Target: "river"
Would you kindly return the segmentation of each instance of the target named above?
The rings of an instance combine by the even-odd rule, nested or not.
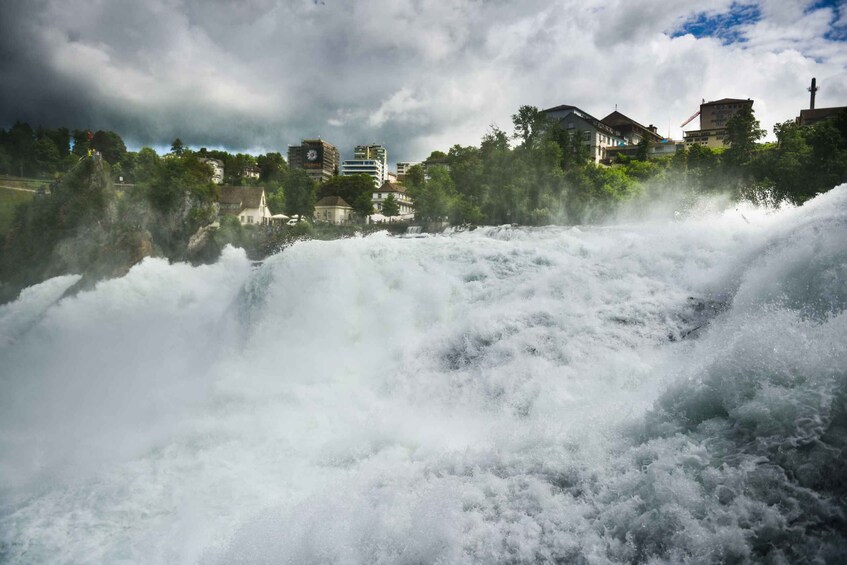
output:
[[[363,238],[297,243],[255,267],[239,249],[227,248],[217,264],[196,267],[148,258],[125,275],[70,298],[59,299],[78,277],[59,277],[28,289],[0,311],[0,563],[289,563],[293,564],[578,563],[840,562],[847,554],[847,184],[797,208],[694,207],[680,214],[602,226],[530,228],[494,227],[444,236],[404,238],[378,234]]]

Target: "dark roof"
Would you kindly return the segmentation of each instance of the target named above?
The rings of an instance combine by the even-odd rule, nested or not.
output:
[[[582,119],[591,123],[595,128],[603,130],[616,136],[620,136],[620,133],[613,128],[594,117],[588,113],[575,106],[569,105],[561,105],[555,107],[543,110],[542,113],[547,113],[568,110],[573,110],[573,113]]]
[[[338,196],[327,196],[320,199],[315,205],[316,207],[320,206],[333,207],[341,207],[352,208],[344,199]]]
[[[403,185],[389,181],[385,181],[377,190],[377,192],[392,192],[403,193],[407,190]]]
[[[753,101],[749,99],[742,99],[725,98],[717,100],[703,103],[701,106],[715,105],[719,104],[742,103],[746,103],[748,102],[752,104]]]
[[[258,208],[261,204],[261,198],[264,191],[263,187],[248,187],[222,186],[220,189],[220,195],[218,202],[221,204],[234,206],[239,205],[242,209],[247,208]]]
[[[828,118],[837,114],[842,111],[847,111],[847,107],[832,107],[828,108],[804,109],[800,111],[800,115],[797,122],[802,125],[806,123],[814,123]]]
[[[578,109],[574,106],[570,105],[561,105],[555,107],[543,110],[544,113],[572,109]]]
[[[662,139],[662,136],[632,119],[615,110],[600,121],[613,128],[619,128],[622,126],[635,126],[650,135],[655,137],[657,139]]]

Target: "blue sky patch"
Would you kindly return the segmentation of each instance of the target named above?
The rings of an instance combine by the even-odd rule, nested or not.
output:
[[[721,39],[724,44],[730,44],[744,41],[739,28],[744,25],[754,23],[762,18],[759,8],[755,5],[734,3],[727,12],[716,14],[701,13],[684,23],[672,36],[675,37],[690,34],[698,38],[713,37]]]

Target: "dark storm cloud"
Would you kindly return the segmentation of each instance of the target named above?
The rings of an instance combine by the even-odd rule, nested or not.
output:
[[[645,0],[572,1],[372,0],[367,2],[250,0],[246,2],[183,0],[118,1],[40,0],[6,2],[0,24],[0,123],[7,126],[18,118],[36,124],[118,130],[132,144],[166,145],[177,135],[190,145],[281,151],[301,138],[321,135],[349,155],[355,143],[385,142],[392,161],[422,159],[433,149],[447,149],[452,143],[475,144],[491,122],[510,130],[509,116],[522,104],[546,105],[573,103],[602,116],[616,104],[641,121],[679,124],[701,97],[742,96],[756,98],[759,116],[765,126],[795,115],[808,74],[814,72],[833,94],[845,90],[843,48],[823,37],[840,15],[830,8],[787,13],[777,1],[759,0],[762,20],[736,30],[747,42],[743,48],[706,37],[671,37],[699,13],[718,14],[732,8],[730,0],[676,2],[670,7]]]

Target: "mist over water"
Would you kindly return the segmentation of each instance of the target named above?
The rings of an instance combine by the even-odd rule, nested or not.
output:
[[[577,563],[840,562],[847,554],[847,185],[798,207],[776,211],[747,207],[602,227],[546,228],[483,228],[467,233],[407,239],[380,234],[358,239],[301,242],[253,267],[241,250],[229,248],[215,265],[195,267],[148,258],[122,278],[101,283],[92,291],[58,300],[77,277],[48,280],[0,309],[0,562],[18,563]]]

